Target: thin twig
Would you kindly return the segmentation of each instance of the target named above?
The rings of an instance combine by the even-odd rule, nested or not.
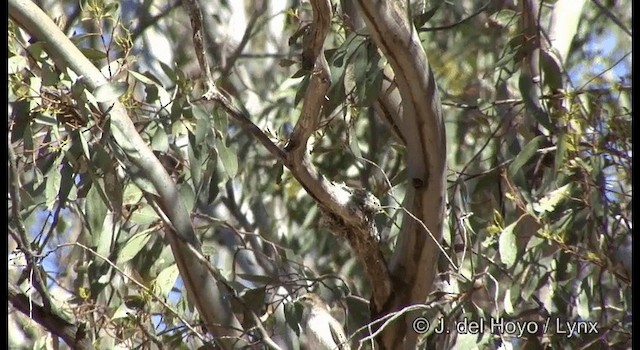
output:
[[[19,238],[17,241],[18,247],[25,255],[27,263],[27,271],[34,271],[35,280],[30,281],[42,297],[44,307],[48,310],[52,308],[51,298],[46,287],[46,281],[39,266],[38,257],[31,249],[25,225],[20,212],[22,208],[20,193],[20,182],[17,167],[16,156],[10,140],[8,146],[9,167],[11,180],[10,183],[10,190],[12,205],[12,220],[15,224],[18,232],[14,237]]]
[[[160,20],[164,17],[168,15],[171,11],[175,9],[180,5],[180,1],[176,1],[169,4],[163,11],[156,15],[150,18],[144,18],[148,13],[148,8],[142,8],[137,14],[142,17],[143,22],[138,24],[131,32],[131,36],[134,42],[138,36],[142,34],[146,29],[156,24]]]
[[[233,288],[213,265],[209,261],[203,254],[190,244],[184,244],[191,252],[207,269],[215,278],[218,282],[226,288],[228,293],[228,297],[234,299],[254,320],[257,319],[260,323],[253,324],[259,331],[262,338],[261,340],[272,349],[277,350],[281,350],[271,338],[264,328],[261,322],[253,310],[249,309],[246,305],[234,292]],[[149,203],[170,230],[175,230],[171,222],[158,205],[153,201],[149,201]]]
[[[153,299],[163,305],[166,309],[170,311],[190,330],[202,341],[206,343],[206,341],[202,334],[201,334],[185,319],[182,316],[160,297],[156,295],[153,291],[132,277],[127,274],[122,270],[107,257],[100,254],[91,248],[84,245],[78,242],[68,243],[59,245],[58,247],[71,246],[77,246],[89,252],[102,260],[106,263],[112,268],[131,282],[148,294]]]
[[[248,43],[252,35],[258,19],[265,11],[267,2],[263,1],[258,3],[261,4],[260,8],[254,10],[252,15],[248,22],[241,40],[236,47],[231,55],[226,61],[226,63],[221,72],[221,76],[226,77],[231,69],[234,65],[240,55]]]
[[[607,17],[611,19],[613,23],[617,25],[623,31],[631,37],[632,37],[632,33],[620,20],[605,6],[598,0],[592,0],[592,1]]]
[[[417,30],[420,32],[427,32],[445,30],[453,28],[466,22],[470,20],[478,15],[482,12],[490,5],[491,1],[490,1],[486,3],[475,12],[469,16],[455,23],[441,26],[424,28],[418,28]]]
[[[202,13],[197,0],[182,0],[183,4],[187,8],[191,22],[193,36],[193,40],[196,56],[202,71],[202,73],[206,78],[207,93],[217,91],[212,74],[206,52],[206,48],[204,38],[204,33]]]

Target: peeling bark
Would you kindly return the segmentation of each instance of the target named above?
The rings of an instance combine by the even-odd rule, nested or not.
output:
[[[411,22],[407,10],[403,8],[400,1],[369,1],[359,0],[360,10],[372,37],[390,63],[401,99],[402,114],[394,114],[393,109],[398,108],[391,103],[380,102],[377,107],[382,111],[387,110],[391,126],[407,146],[407,166],[409,182],[403,205],[406,210],[397,245],[390,263],[390,269],[394,283],[394,293],[382,304],[373,301],[372,310],[375,316],[382,316],[412,304],[423,303],[431,290],[436,273],[444,218],[445,192],[446,149],[445,134],[440,100],[432,72],[416,31]],[[414,348],[417,334],[410,329],[411,313],[387,327],[378,342],[382,348]]]

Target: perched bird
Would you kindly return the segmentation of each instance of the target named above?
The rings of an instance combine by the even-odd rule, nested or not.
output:
[[[311,293],[307,293],[298,299],[304,307],[301,326],[306,337],[308,349],[319,350],[350,350],[347,338],[341,324],[331,314],[328,306],[317,294]]]

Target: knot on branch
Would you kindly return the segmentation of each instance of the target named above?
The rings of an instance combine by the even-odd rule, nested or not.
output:
[[[346,209],[344,213],[335,213],[326,208],[321,207],[322,216],[320,224],[328,228],[334,235],[350,239],[365,239],[356,232],[366,232],[378,242],[380,241],[380,236],[376,227],[374,217],[381,209],[380,200],[365,189],[354,189],[350,188],[345,185],[337,185],[342,187],[347,191],[343,192],[349,196],[343,201],[345,210]]]

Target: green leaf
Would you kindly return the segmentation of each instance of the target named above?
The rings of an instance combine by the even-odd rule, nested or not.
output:
[[[538,86],[532,81],[532,77],[527,74],[521,72],[519,79],[519,87],[523,100],[525,106],[528,112],[545,128],[550,131],[555,132],[555,128],[551,122],[550,117],[546,111],[541,106],[539,99]]]
[[[456,342],[452,349],[455,350],[459,350],[478,349],[480,344],[486,342],[486,339],[482,342],[483,338],[488,338],[488,337],[484,335],[487,332],[478,332],[480,333],[472,332],[468,332],[460,334],[456,337]]]
[[[133,184],[127,184],[124,189],[123,194],[123,205],[127,205],[136,204],[140,201],[143,195],[141,189],[136,186]]]
[[[101,192],[100,186],[98,182],[93,182],[91,188],[88,192],[85,202],[85,212],[87,217],[87,221],[91,234],[97,236],[102,233],[102,230],[107,212],[107,207],[100,192]]]
[[[530,251],[534,248],[538,246],[543,243],[547,243],[547,239],[539,237],[534,235],[529,240],[525,249],[526,251]]]
[[[509,166],[508,171],[511,176],[515,176],[518,171],[530,160],[540,147],[546,136],[540,135],[531,140],[522,150],[515,158],[513,162]]]
[[[307,76],[308,71],[304,69],[300,69],[291,76],[292,80],[293,79],[299,78],[304,76],[306,80],[308,78],[308,74]]]
[[[228,122],[229,124],[228,115],[226,114],[218,113],[214,113],[213,118],[214,125],[214,129],[218,131],[223,134],[228,132]],[[245,107],[240,107],[243,108]]]
[[[356,135],[351,135],[348,139],[348,144],[349,148],[353,154],[356,158],[361,159],[363,158],[358,142],[355,136]]]
[[[70,193],[74,185],[74,172],[71,165],[66,161],[62,163],[61,172],[60,187],[58,195],[58,200],[60,206],[65,206]]]
[[[531,300],[531,295],[540,289],[538,283],[541,277],[539,268],[534,267],[530,270],[526,272],[527,274],[526,278],[524,278],[524,283],[522,287],[521,296],[523,300]]]
[[[284,303],[284,309],[285,321],[294,332],[299,336],[300,334],[300,328],[299,324],[302,318],[303,306],[299,303]]]
[[[549,212],[553,212],[558,204],[564,199],[568,198],[570,196],[571,184],[568,184],[548,193],[538,202],[533,204],[533,208],[536,212],[540,213]]]
[[[155,290],[162,296],[168,298],[169,294],[174,286],[179,275],[179,270],[176,263],[162,270],[158,275],[154,281]]]
[[[154,185],[148,178],[148,177],[143,174],[141,174],[140,170],[136,167],[130,165],[130,175],[133,181],[142,191],[159,196],[156,190]]]
[[[375,69],[367,75],[367,79],[364,91],[364,95],[360,104],[360,105],[365,106],[371,106],[379,96],[382,87],[382,83],[384,79],[384,75],[383,70],[377,68],[377,64]]]
[[[27,52],[29,52],[31,56],[35,58],[36,60],[40,62],[41,60],[42,53],[44,52],[44,47],[45,43],[42,41],[36,41],[27,47]]]
[[[129,238],[120,251],[118,255],[117,262],[120,264],[124,263],[134,258],[145,246],[149,240],[152,234],[155,229],[149,229],[142,231],[135,234]]]
[[[518,13],[512,10],[508,9],[502,9],[490,16],[490,19],[498,24],[503,27],[506,27],[512,24],[516,24],[518,17]]]
[[[15,142],[20,139],[23,139],[25,143],[25,147],[30,147],[29,150],[33,149],[33,137],[31,133],[31,122],[33,118],[29,111],[30,109],[28,100],[21,100],[12,104],[12,112],[13,122],[14,122],[11,134],[11,142]]]
[[[200,190],[201,186],[203,173],[202,170],[202,163],[200,159],[200,154],[199,149],[193,147],[197,147],[201,143],[197,143],[194,136],[189,135],[189,143],[187,147],[190,168],[191,180],[194,189]]]
[[[294,106],[298,106],[297,105],[301,100],[304,96],[306,91],[309,84],[309,76],[305,76],[301,82],[300,83],[295,95],[294,100]]]
[[[238,168],[238,164],[236,155],[225,145],[224,141],[220,139],[216,139],[216,149],[224,168],[227,175],[231,178],[235,177]]]
[[[294,60],[288,59],[284,58],[286,59],[281,59],[278,64],[279,64],[280,67],[288,67],[296,63],[298,63]]]
[[[559,175],[564,167],[567,155],[567,143],[569,138],[565,132],[561,132],[558,136],[558,138],[554,168],[554,174]]]
[[[104,174],[105,193],[111,205],[112,210],[118,212],[122,206],[123,198],[123,187],[117,176],[114,169]]]
[[[191,186],[188,182],[185,182],[180,185],[179,190],[180,196],[185,205],[185,208],[190,212],[192,211],[195,204],[195,194]]]
[[[52,66],[47,63],[43,63],[42,68],[42,84],[45,86],[56,86],[59,82],[59,72]]]
[[[162,61],[158,61],[163,71],[172,82],[177,82],[178,78],[176,74],[174,69],[173,69],[163,62]]]
[[[168,137],[163,127],[159,124],[157,127],[155,132],[151,140],[151,148],[156,151],[165,152],[169,149],[169,144]]]
[[[154,209],[147,205],[138,208],[131,214],[130,220],[134,223],[141,225],[146,225],[151,223],[159,219],[157,214]]]
[[[276,184],[281,186],[283,178],[282,177],[284,173],[284,167],[282,163],[283,162],[277,162],[275,169],[275,174]]]
[[[591,319],[590,308],[591,304],[586,291],[584,289],[579,293],[577,303],[577,312],[579,317],[584,320],[588,320]]]
[[[53,208],[54,205],[58,196],[62,175],[59,169],[59,164],[57,161],[56,164],[46,176],[45,199],[47,208]]]
[[[84,132],[78,132],[77,134],[79,138],[83,154],[87,160],[92,158],[91,157],[91,156],[88,143],[86,139],[85,134]]]
[[[413,21],[416,28],[420,28],[421,27],[433,17],[444,1],[442,0],[436,2],[434,6],[428,10],[414,17]]]
[[[549,87],[554,91],[557,89],[561,89],[563,85],[563,74],[559,56],[559,54],[556,48],[551,47],[549,51],[541,51],[541,60],[544,77],[544,84]]]
[[[249,309],[254,310],[260,310],[264,305],[265,293],[266,295],[265,287],[258,287],[260,288],[249,289],[244,292],[241,297],[244,303]]]
[[[139,310],[143,310],[147,302],[143,296],[139,294],[137,295],[133,294],[135,295],[128,295],[124,297],[123,296],[124,303],[127,307],[131,309],[135,312],[137,313]]]
[[[345,101],[346,96],[344,80],[344,75],[340,75],[337,79],[332,80],[333,82],[329,89],[327,93],[327,100],[324,105],[323,112],[326,117],[330,116],[333,111]]]
[[[138,313],[135,310],[131,309],[126,306],[126,303],[121,303],[114,313],[111,318],[112,321],[117,319],[129,317],[130,314],[134,314]]]
[[[217,167],[218,167],[217,157],[214,150],[210,150],[211,158],[209,159],[206,172],[209,179],[207,198],[207,202],[210,203],[214,201],[218,196],[219,192],[219,188],[221,184],[221,181]]]
[[[8,74],[15,74],[27,67],[27,59],[24,57],[19,55],[17,56],[13,56],[8,59]]]
[[[85,47],[83,48],[79,48],[79,49],[84,56],[91,60],[101,60],[106,58],[107,56],[108,55],[104,52],[93,48],[89,48]]]
[[[129,74],[130,74],[137,80],[141,82],[146,85],[155,85],[160,86],[162,85],[158,79],[157,81],[157,78],[154,80],[144,75],[131,70],[128,70]]]
[[[502,262],[509,267],[513,265],[516,260],[517,255],[517,251],[516,238],[513,231],[517,223],[516,221],[505,228],[502,232],[499,237],[499,249],[500,257]]]
[[[128,83],[123,81],[119,82],[113,82],[101,85],[96,89],[93,93],[97,102],[111,102],[115,100],[126,92],[128,88]]]
[[[504,307],[504,311],[508,314],[513,314],[514,312],[514,308],[511,299],[511,291],[512,290],[508,289],[505,292],[504,297],[504,301],[503,303]]]

